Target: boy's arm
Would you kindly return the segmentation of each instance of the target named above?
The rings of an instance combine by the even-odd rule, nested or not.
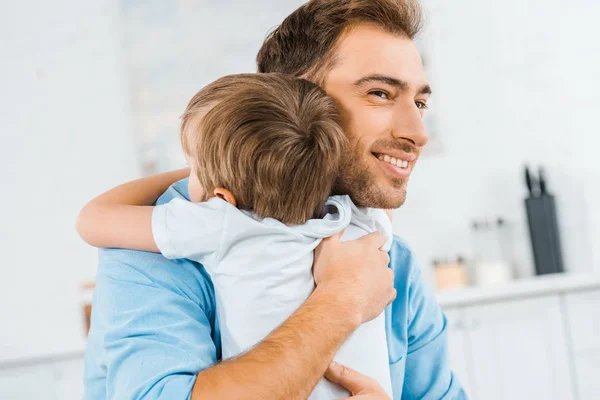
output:
[[[136,180],[119,186],[97,197],[88,203],[79,214],[76,224],[76,228],[82,239],[92,246],[108,248],[124,248],[148,251],[159,252],[152,233],[152,219],[153,205],[160,195],[166,191],[171,184],[189,175],[189,169],[182,169]]]

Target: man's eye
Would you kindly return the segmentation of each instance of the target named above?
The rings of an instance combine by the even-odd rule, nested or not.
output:
[[[383,91],[379,90],[375,90],[368,93],[371,95],[375,95],[373,96],[379,97],[383,99],[388,99],[389,97],[387,93]]]
[[[423,110],[428,109],[428,104],[422,101],[416,101],[415,103],[419,109]]]

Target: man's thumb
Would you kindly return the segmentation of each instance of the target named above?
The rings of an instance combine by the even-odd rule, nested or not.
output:
[[[345,230],[344,228],[335,234],[329,237],[331,238],[335,238],[335,240],[340,241],[343,234]]]
[[[365,389],[365,377],[354,370],[333,361],[323,376],[327,379],[342,386],[346,389],[353,395],[355,395]]]

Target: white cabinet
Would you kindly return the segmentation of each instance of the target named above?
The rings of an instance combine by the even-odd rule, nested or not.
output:
[[[577,377],[577,391],[581,400],[588,400],[599,399],[600,393],[600,291],[567,294],[566,299],[567,311],[573,356],[574,369]]]
[[[471,398],[491,400],[520,399],[568,400],[573,398],[566,338],[559,297],[553,296],[502,302],[493,304],[465,307],[458,310],[449,310],[448,315],[457,317],[457,322],[450,324],[449,341],[450,360],[466,387]]]
[[[453,309],[445,312],[448,320],[448,336],[449,362],[453,372],[462,384],[465,390],[472,399],[476,399],[477,397],[473,390],[473,386],[471,380],[471,373],[470,368],[472,364],[471,357],[471,351],[468,339],[468,333],[465,328],[463,309]]]
[[[43,400],[55,400],[54,372],[51,366],[47,365],[38,365],[40,366],[7,368],[0,369],[0,399],[5,400],[26,400],[30,399]]]
[[[42,400],[83,400],[83,358],[76,359],[57,361],[46,361],[33,366],[21,367],[3,367],[0,371],[0,400],[27,400],[31,399]]]
[[[469,337],[471,342],[473,362],[474,385],[479,399],[524,399],[566,400],[572,398],[570,372],[568,365],[567,343],[565,338],[559,297],[549,297],[485,305],[465,309],[470,319]]]
[[[82,400],[84,395],[83,378],[83,374],[84,364],[83,359],[74,359],[70,360],[62,361],[54,363],[55,383],[56,400]]]

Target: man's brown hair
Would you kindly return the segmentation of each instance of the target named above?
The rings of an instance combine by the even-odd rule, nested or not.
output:
[[[240,209],[252,211],[261,218],[272,217],[286,224],[300,224],[319,215],[331,191],[347,141],[340,127],[336,104],[320,87],[306,80],[277,74],[237,74],[223,77],[205,87],[192,98],[182,116],[181,137],[183,147],[199,179],[207,197],[219,186],[232,192]]]
[[[276,72],[294,76],[303,77],[322,84],[324,80],[324,73],[335,64],[334,50],[339,37],[354,25],[362,23],[375,25],[391,33],[413,39],[421,29],[422,21],[422,12],[419,0],[313,0],[304,4],[293,12],[274,30],[267,37],[257,55],[258,72]]]

